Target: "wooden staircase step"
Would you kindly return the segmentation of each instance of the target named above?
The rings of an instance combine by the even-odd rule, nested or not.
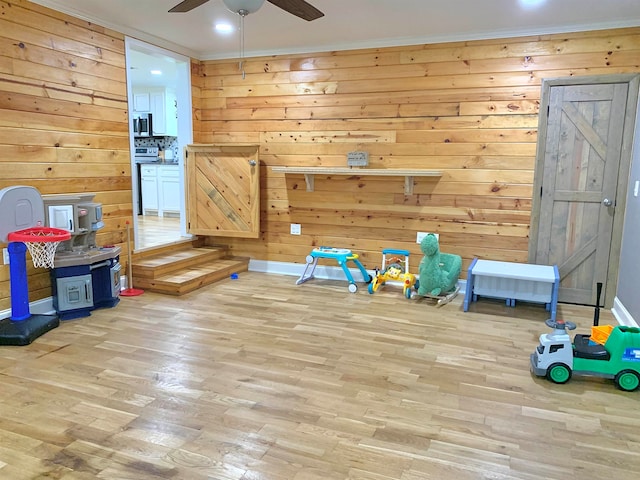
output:
[[[246,271],[248,270],[249,258],[241,257],[232,257],[228,258],[221,258],[209,261],[195,266],[185,267],[155,278],[143,277],[134,276],[135,280],[135,287],[155,292],[173,295],[182,295],[190,292],[228,277],[233,273]]]
[[[133,252],[132,256],[134,260],[138,260],[142,258],[153,257],[164,254],[186,249],[202,247],[206,245],[203,237],[196,237],[189,240],[186,240],[163,245],[156,246],[134,252]]]
[[[132,266],[135,280],[145,278],[152,279],[162,277],[174,272],[201,265],[223,258],[227,255],[226,249],[222,247],[200,247],[198,248],[190,248],[168,252],[133,260]]]

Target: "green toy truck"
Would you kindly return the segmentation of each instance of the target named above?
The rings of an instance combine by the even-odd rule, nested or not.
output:
[[[553,333],[540,335],[540,343],[530,358],[532,372],[538,376],[544,376],[552,382],[560,384],[568,382],[573,374],[578,375],[595,376],[613,379],[617,387],[625,391],[634,391],[640,387],[640,329],[636,327],[618,326],[614,327],[603,345],[590,341],[590,335],[575,334],[573,344],[567,331],[575,329],[576,325],[572,322],[556,321],[549,319],[544,323],[553,329]]]

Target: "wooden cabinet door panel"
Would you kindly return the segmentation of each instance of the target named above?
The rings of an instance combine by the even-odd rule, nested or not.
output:
[[[259,209],[259,162],[257,145],[188,145],[186,159],[187,187],[187,213],[189,233],[200,235],[251,238],[258,238],[260,233]]]

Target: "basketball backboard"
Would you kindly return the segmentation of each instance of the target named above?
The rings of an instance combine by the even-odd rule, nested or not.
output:
[[[36,188],[28,186],[13,186],[0,189],[0,242],[7,243],[7,235],[12,232],[41,225],[45,226],[45,216],[44,203],[41,194]]]

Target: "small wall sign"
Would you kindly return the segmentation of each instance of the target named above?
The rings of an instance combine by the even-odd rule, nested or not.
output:
[[[356,151],[352,152],[348,152],[347,157],[347,167],[363,167],[368,166],[369,163],[368,152],[364,151]]]

